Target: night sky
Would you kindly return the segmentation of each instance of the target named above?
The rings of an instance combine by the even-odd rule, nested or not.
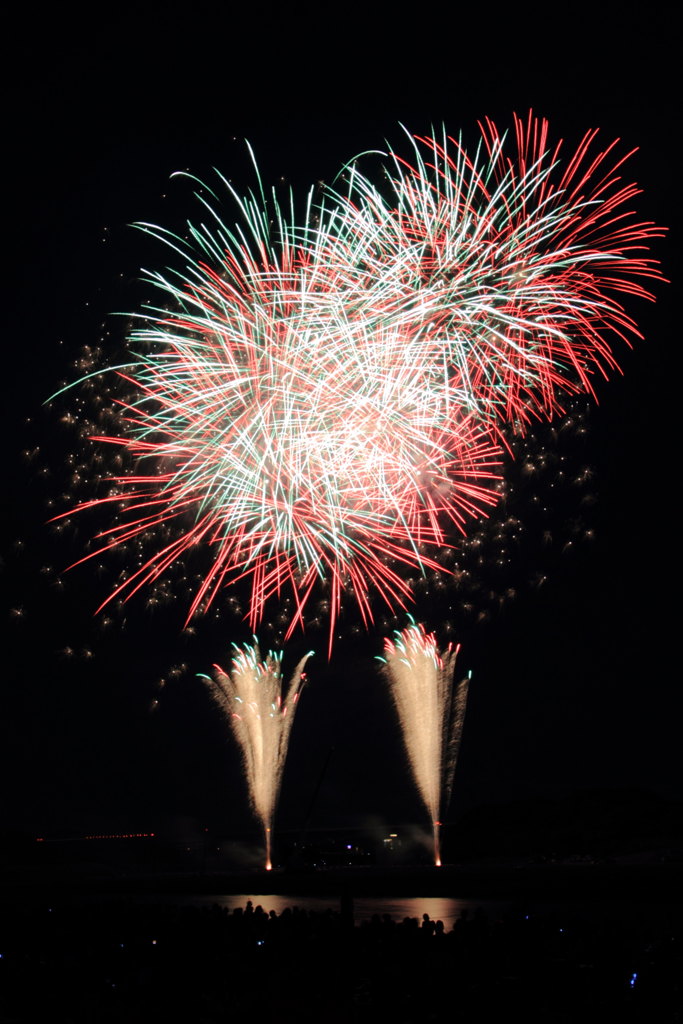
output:
[[[461,640],[460,666],[474,672],[451,814],[493,803],[563,798],[578,791],[639,790],[675,800],[681,796],[678,511],[673,455],[677,424],[680,347],[673,338],[676,267],[676,87],[671,24],[651,6],[644,23],[626,25],[592,9],[558,27],[543,18],[495,23],[491,10],[465,17],[431,5],[425,23],[403,24],[378,9],[324,16],[311,4],[230,17],[223,5],[199,4],[183,15],[120,21],[111,9],[103,29],[57,20],[20,26],[11,42],[17,71],[5,86],[6,185],[3,233],[7,259],[5,449],[9,466],[3,565],[6,635],[0,723],[3,760],[0,829],[50,835],[207,825],[233,835],[253,831],[235,749],[196,675],[228,657],[229,642],[249,639],[249,627],[233,614],[194,623],[194,635],[183,634],[183,600],[152,610],[138,597],[106,627],[93,614],[108,585],[89,563],[63,575],[94,531],[86,516],[61,534],[48,525],[51,498],[61,512],[77,435],[61,422],[73,398],[43,407],[62,381],[77,379],[76,361],[87,344],[120,353],[127,320],[110,314],[134,310],[144,297],[138,271],[159,266],[167,254],[129,225],[139,220],[177,227],[197,213],[189,184],[169,176],[182,168],[208,179],[214,166],[246,189],[251,182],[244,138],[251,142],[266,186],[283,179],[302,194],[312,181],[330,181],[345,159],[400,137],[400,122],[416,133],[440,123],[476,142],[476,120],[487,115],[503,125],[530,108],[550,121],[552,135],[575,145],[589,127],[637,152],[624,173],[645,190],[637,202],[641,217],[672,229],[653,249],[672,285],[655,285],[657,303],[627,302],[645,337],[632,350],[614,342],[623,375],[598,384],[599,403],[578,403],[582,431],[540,429],[535,452],[549,451],[550,468],[531,486],[518,467],[510,467],[514,509],[526,527],[502,573],[484,544],[483,565],[469,592],[421,593],[414,614],[443,640]],[[291,640],[284,657],[289,666],[310,646],[316,650],[292,738],[279,819],[282,829],[423,822],[424,815],[408,775],[393,710],[374,661],[386,632],[382,610],[368,635],[357,630],[352,612],[342,617],[332,661],[327,663],[325,632]],[[572,479],[588,468],[589,486],[561,486],[559,469]],[[530,508],[532,492],[547,512]]]

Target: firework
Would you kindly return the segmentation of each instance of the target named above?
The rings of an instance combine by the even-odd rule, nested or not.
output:
[[[289,632],[294,628],[317,581],[329,583],[330,642],[343,591],[353,591],[366,624],[371,618],[370,593],[380,592],[390,606],[410,601],[410,591],[399,570],[404,564],[420,571],[437,565],[424,548],[438,550],[446,541],[449,523],[464,533],[468,518],[479,518],[494,502],[499,449],[467,407],[456,407],[441,386],[441,368],[423,360],[398,323],[365,332],[362,323],[342,323],[342,312],[328,294],[336,285],[320,253],[328,254],[330,226],[296,231],[278,210],[279,244],[273,247],[269,226],[250,204],[242,204],[258,259],[243,239],[217,220],[214,231],[190,229],[190,241],[182,251],[187,263],[177,279],[155,274],[149,278],[176,312],[166,315],[159,306],[143,314],[143,324],[130,338],[139,351],[135,361],[121,374],[137,397],[120,405],[125,437],[100,436],[95,439],[124,449],[135,459],[136,469],[114,479],[112,495],[79,504],[78,510],[111,502],[116,518],[87,559],[149,534],[175,532],[108,597],[129,596],[158,578],[198,544],[210,549],[212,560],[187,615],[207,608],[224,586],[246,578],[251,583],[250,623],[256,627],[268,599],[289,588],[297,601]],[[185,244],[160,234],[177,252]]]
[[[398,714],[405,747],[416,785],[432,822],[435,864],[440,867],[440,835],[441,817],[449,802],[457,760],[465,713],[469,681],[469,675],[453,686],[453,679],[459,646],[449,646],[445,652],[439,653],[434,634],[427,634],[422,626],[413,622],[410,626],[386,640],[384,657],[380,658]]]
[[[604,377],[617,366],[610,339],[641,336],[619,300],[620,294],[654,298],[642,281],[663,280],[655,261],[646,257],[648,242],[663,232],[652,224],[639,221],[630,206],[640,189],[620,178],[622,166],[631,154],[617,155],[617,141],[599,150],[596,131],[587,132],[575,152],[564,155],[562,142],[550,145],[547,122],[530,114],[525,121],[515,116],[511,140],[488,119],[481,124],[482,142],[472,156],[461,142],[446,135],[408,138],[412,149],[409,160],[390,150],[381,174],[371,180],[361,172],[358,160],[347,168],[347,192],[336,196],[340,208],[334,262],[347,263],[345,303],[351,303],[369,330],[390,315],[411,338],[420,338],[425,360],[447,360],[444,386],[450,389],[455,404],[477,409],[485,420],[526,424],[533,417],[551,417],[562,410],[562,393],[594,392],[593,377]]]
[[[222,179],[240,218],[235,225],[221,215],[218,196],[200,182],[197,194],[206,219],[181,238],[159,228],[140,225],[171,248],[177,269],[146,275],[159,300],[143,309],[129,340],[134,354],[120,372],[134,397],[119,404],[120,431],[95,439],[124,450],[133,467],[113,479],[111,493],[76,507],[111,506],[115,519],[86,558],[150,537],[154,548],[107,599],[130,596],[160,578],[198,546],[210,554],[187,616],[206,610],[225,587],[245,580],[250,588],[248,622],[256,629],[269,599],[295,598],[286,639],[304,620],[304,609],[318,583],[328,587],[329,644],[344,593],[353,595],[366,625],[372,620],[371,596],[379,593],[390,608],[405,607],[413,596],[405,573],[440,571],[439,552],[494,507],[504,429],[523,432],[531,419],[556,415],[566,393],[593,391],[593,379],[616,366],[609,338],[638,334],[618,299],[622,293],[651,297],[641,280],[661,276],[642,251],[657,229],[635,220],[628,206],[638,189],[620,182],[613,146],[594,154],[595,132],[562,164],[561,146],[549,146],[545,121],[516,121],[512,147],[488,120],[474,157],[452,138],[413,139],[412,163],[391,152],[381,188],[362,174],[358,160],[347,167],[345,192],[329,192],[318,205],[310,192],[302,220],[259,188],[243,199]]]
[[[290,735],[300,693],[305,681],[304,667],[311,651],[297,665],[283,696],[282,689],[282,652],[270,652],[263,660],[257,642],[241,649],[235,645],[231,673],[215,665],[215,677],[200,676],[208,684],[214,698],[227,720],[240,747],[252,807],[261,822],[264,832],[267,871],[272,869],[271,852],[273,819],[279,795]]]

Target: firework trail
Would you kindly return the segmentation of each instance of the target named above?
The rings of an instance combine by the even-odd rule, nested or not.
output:
[[[405,574],[440,570],[437,554],[495,506],[505,430],[523,432],[531,421],[560,413],[564,395],[593,391],[593,379],[616,367],[610,338],[638,335],[618,296],[652,297],[640,281],[662,277],[643,251],[659,230],[635,219],[629,205],[638,190],[621,182],[613,146],[594,154],[594,131],[562,162],[561,146],[549,146],[546,121],[516,119],[512,144],[487,120],[482,126],[482,143],[471,157],[459,140],[415,138],[411,162],[390,151],[382,187],[361,173],[359,159],[345,168],[345,184],[316,203],[310,192],[302,219],[259,187],[243,199],[222,179],[240,220],[233,226],[221,216],[218,196],[199,182],[197,194],[205,219],[182,238],[148,224],[140,227],[170,247],[177,269],[146,275],[159,299],[142,310],[129,340],[134,355],[119,371],[135,397],[120,403],[120,432],[94,439],[119,448],[133,460],[133,469],[112,479],[112,492],[76,507],[110,506],[115,519],[83,561],[149,537],[155,548],[106,599],[127,598],[164,575],[198,545],[210,556],[187,616],[207,610],[222,589],[244,579],[250,588],[248,620],[255,630],[269,601],[290,593],[295,601],[285,640],[303,622],[304,610],[318,583],[329,589],[329,648],[342,598],[353,596],[366,626],[372,621],[371,597],[378,593],[390,608],[405,607],[414,597]]]
[[[469,682],[469,675],[453,686],[453,679],[459,647],[449,646],[445,652],[439,653],[434,634],[426,634],[423,627],[413,622],[410,626],[386,640],[384,657],[380,657],[398,714],[405,747],[417,787],[432,822],[435,865],[441,866],[440,847],[441,814],[446,810],[450,798],[464,720]]]
[[[297,665],[283,697],[282,692],[281,652],[271,652],[262,660],[257,642],[240,649],[235,645],[231,672],[226,672],[215,664],[215,677],[199,676],[207,683],[216,702],[227,719],[240,748],[252,806],[263,827],[265,840],[266,870],[272,870],[271,845],[274,814],[279,795],[290,735],[299,697],[305,681],[304,667],[311,651]]]
[[[640,189],[621,180],[620,168],[631,154],[615,155],[616,142],[596,152],[597,131],[587,132],[575,152],[563,159],[562,142],[550,146],[547,122],[530,114],[525,121],[515,116],[511,142],[488,118],[481,125],[482,142],[473,155],[448,135],[410,138],[410,161],[390,149],[382,173],[369,180],[355,160],[347,169],[347,192],[336,196],[340,211],[332,262],[347,264],[344,303],[352,303],[369,330],[388,315],[401,324],[408,337],[419,338],[425,360],[447,357],[448,368],[444,383],[452,392],[454,403],[477,407],[483,418],[522,424],[537,416],[551,417],[562,410],[561,393],[593,392],[593,375],[604,376],[617,365],[608,339],[641,336],[617,297],[623,294],[654,298],[639,280],[663,280],[655,261],[644,257],[648,241],[663,232],[652,224],[638,221],[628,205]]]
[[[446,138],[414,139],[411,164],[394,153],[379,186],[361,174],[357,163],[350,166],[347,196],[338,196],[339,214],[329,266],[346,266],[343,301],[348,319],[354,314],[369,335],[393,315],[408,338],[413,338],[415,357],[443,369],[440,387],[449,392],[452,408],[476,409],[478,419],[509,452],[516,434],[525,433],[530,421],[565,415],[576,393],[593,392],[593,380],[617,366],[608,339],[639,334],[617,299],[619,292],[653,298],[636,278],[661,278],[654,262],[640,257],[647,241],[661,232],[652,225],[638,222],[624,205],[638,193],[634,185],[620,185],[619,168],[624,159],[613,158],[614,145],[593,154],[596,132],[589,132],[562,168],[561,145],[548,149],[547,124],[529,117],[526,123],[516,118],[512,155],[492,123],[482,126],[485,145],[470,159],[460,142]]]

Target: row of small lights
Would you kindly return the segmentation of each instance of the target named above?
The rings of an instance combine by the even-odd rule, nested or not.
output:
[[[114,839],[143,838],[154,837],[156,833],[130,833],[126,834],[112,834],[90,835],[83,836],[82,838],[86,840]],[[36,842],[45,842],[45,837],[36,837]]]

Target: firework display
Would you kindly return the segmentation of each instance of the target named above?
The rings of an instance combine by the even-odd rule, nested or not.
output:
[[[439,652],[434,634],[427,634],[422,626],[412,622],[410,626],[385,641],[384,657],[380,658],[398,714],[405,747],[415,782],[432,824],[435,864],[440,867],[440,830],[442,813],[446,810],[451,792],[464,720],[469,684],[469,675],[453,686],[453,679],[459,647],[449,646],[444,653]]]
[[[305,681],[304,666],[311,652],[298,662],[284,695],[282,691],[282,652],[270,652],[263,660],[257,642],[240,649],[235,645],[231,672],[226,672],[216,664],[214,677],[201,675],[227,720],[240,747],[252,806],[262,825],[264,832],[267,871],[272,869],[271,852],[273,819],[279,794],[290,735],[300,693]]]
[[[391,151],[378,185],[361,169],[361,158],[345,167],[340,185],[317,203],[310,192],[302,220],[262,189],[243,199],[222,179],[240,218],[233,227],[220,213],[218,196],[200,183],[197,195],[209,217],[182,237],[141,224],[171,249],[177,267],[145,278],[160,298],[140,312],[129,340],[134,355],[120,373],[134,396],[120,405],[120,432],[95,439],[125,449],[134,467],[113,480],[110,494],[81,503],[79,509],[110,504],[115,518],[87,559],[142,536],[161,539],[109,597],[127,597],[156,580],[198,545],[209,551],[211,560],[193,597],[188,616],[207,609],[224,587],[246,580],[251,591],[247,619],[256,628],[270,599],[294,598],[287,635],[303,622],[304,609],[318,583],[327,587],[330,648],[343,594],[354,596],[366,626],[372,619],[371,595],[379,594],[390,608],[406,607],[413,595],[408,575],[444,571],[436,556],[495,506],[505,432],[523,434],[530,422],[562,412],[564,396],[593,391],[593,379],[616,367],[610,340],[638,335],[619,299],[622,294],[651,297],[643,282],[661,275],[643,251],[658,229],[635,219],[629,205],[638,188],[621,182],[614,145],[596,153],[594,131],[567,157],[548,141],[547,123],[516,118],[510,141],[488,120],[474,155],[448,137],[414,138],[410,162]]]

